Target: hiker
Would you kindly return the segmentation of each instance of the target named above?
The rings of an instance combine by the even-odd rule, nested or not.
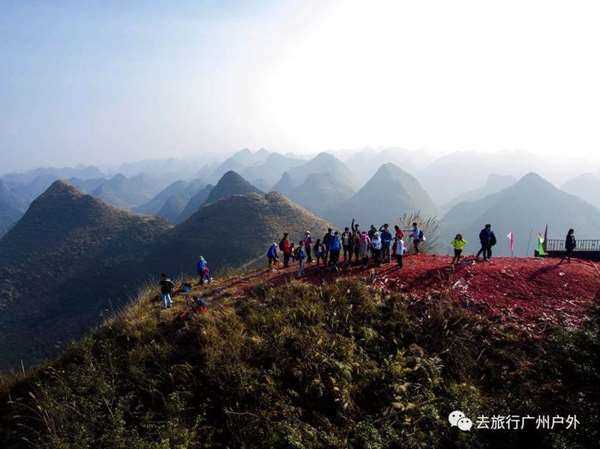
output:
[[[457,234],[451,244],[454,250],[454,257],[452,261],[452,264],[457,264],[460,260],[463,251],[468,242],[464,240],[462,235],[461,234]]]
[[[397,225],[394,225],[395,237],[397,239],[403,239],[404,237],[404,233],[401,228]]]
[[[569,229],[565,241],[565,254],[559,263],[560,265],[566,258],[570,264],[571,258],[577,245],[576,239],[574,233],[574,229]]]
[[[160,288],[161,296],[163,303],[163,308],[166,309],[171,308],[172,304],[172,293],[175,287],[175,285],[171,279],[167,277],[166,273],[160,273],[160,280],[159,284]]]
[[[279,244],[279,248],[282,252],[283,254],[284,264],[284,268],[288,268],[292,249],[288,238],[288,233],[284,233],[282,238]]]
[[[360,259],[365,269],[368,265],[368,253],[371,242],[367,232],[362,231],[359,238],[359,246],[357,254],[359,254]]]
[[[368,233],[368,237],[372,240],[374,236],[377,231],[377,230],[373,224],[371,224]]]
[[[272,268],[274,264],[275,265],[277,264],[278,260],[277,247],[277,243],[273,242],[270,247],[266,255],[268,259],[268,264],[269,268]]]
[[[491,259],[492,255],[492,248],[497,242],[496,237],[494,233],[491,228],[491,224],[486,224],[484,228],[480,231],[479,236],[481,247],[476,256],[477,260],[482,253],[483,255],[484,261]]]
[[[296,249],[294,254],[296,259],[299,263],[298,274],[297,272],[298,277],[300,277],[304,275],[304,270],[306,257],[307,257],[305,248],[304,241],[300,241],[297,248]]]
[[[419,246],[422,241],[425,241],[425,236],[422,230],[418,228],[418,226],[416,222],[415,221],[412,225],[412,229],[410,235],[411,238],[413,242],[414,253],[419,255],[420,250]]]
[[[204,256],[200,256],[198,261],[196,265],[196,270],[200,280],[200,285],[204,284],[206,279],[207,282],[210,281],[210,272],[209,270],[207,261],[202,257]]]
[[[384,263],[389,263],[391,260],[391,250],[390,252],[392,241],[392,235],[389,230],[389,226],[386,222],[380,229],[380,234],[382,245],[382,253],[381,255]]]
[[[350,262],[352,258],[353,248],[353,241],[352,234],[347,226],[341,236],[342,245],[343,249],[344,263]]]
[[[325,261],[328,258],[330,249],[331,241],[333,237],[333,232],[331,228],[328,228],[328,230],[324,236],[322,240],[323,245],[324,243],[325,249]]]
[[[371,240],[371,245],[374,261],[376,266],[379,266],[381,262],[382,248],[382,240],[379,231],[375,231],[375,232],[372,239]]]
[[[310,231],[305,231],[305,236],[302,242],[304,246],[306,254],[306,259],[307,263],[312,263],[312,239]]]
[[[392,249],[393,252],[396,258],[397,264],[400,269],[402,269],[403,265],[403,256],[406,250],[404,242],[402,237],[395,237],[394,239],[394,243]]]
[[[360,231],[359,224],[355,223],[355,219],[353,218],[351,226],[352,232],[353,248],[353,252],[355,256],[356,263],[360,262],[359,261],[359,257],[360,235]]]
[[[322,261],[326,266],[325,245],[320,241],[322,240],[318,239],[317,240],[314,246],[314,251],[316,259],[316,263],[318,267]]]
[[[335,231],[330,241],[329,253],[330,257],[330,264],[337,270],[338,268],[339,258],[342,247],[341,239],[338,231]]]

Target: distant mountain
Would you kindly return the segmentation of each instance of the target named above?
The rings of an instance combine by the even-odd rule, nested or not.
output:
[[[354,175],[345,164],[329,153],[321,153],[313,159],[284,173],[273,189],[301,205],[318,214],[330,209],[348,199],[355,191],[358,183]]]
[[[447,211],[458,204],[465,201],[476,201],[480,199],[504,189],[514,184],[517,180],[513,175],[506,175],[490,174],[485,184],[481,187],[464,193],[455,198],[447,204],[443,206],[443,210]]]
[[[201,156],[203,157],[179,159],[174,158],[162,159],[150,159],[126,163],[122,164],[110,170],[114,174],[120,173],[128,177],[134,177],[141,174],[159,174],[164,175],[172,179],[193,179],[197,177],[204,177],[196,175],[206,163],[214,163],[214,156],[208,155]]]
[[[175,220],[177,216],[181,213],[191,198],[207,185],[202,179],[196,179],[191,181],[177,181],[169,185],[148,202],[133,209],[137,213],[158,215],[170,221]]]
[[[211,191],[205,203],[210,203],[234,195],[238,195],[252,193],[263,193],[237,173],[233,171],[229,171],[223,175],[215,187]]]
[[[109,206],[97,199],[79,192],[72,186],[57,180],[49,189],[33,202],[24,216],[0,241],[0,368],[14,366],[22,359],[29,363],[55,352],[57,348],[99,322],[104,311],[119,307],[149,274],[142,262],[152,243],[170,227],[163,220],[133,215]]]
[[[512,231],[516,240],[516,256],[532,255],[536,234],[543,231],[547,223],[549,227],[549,238],[563,239],[568,229],[574,228],[578,239],[600,239],[600,210],[580,199],[557,188],[536,173],[529,173],[512,186],[477,201],[460,203],[450,210],[444,217],[441,224],[444,241],[449,241],[457,233],[462,233],[469,243],[467,251],[477,251],[479,246],[478,233],[486,223],[491,223],[499,242],[495,249],[495,254],[506,255],[510,254],[507,238],[507,234]]]
[[[304,234],[305,230],[310,230],[319,236],[325,232],[328,226],[327,222],[297,205],[278,193],[272,192],[266,195],[255,193],[230,196],[214,202],[209,202],[186,221],[172,230],[162,239],[154,254],[145,264],[151,267],[159,267],[172,273],[185,272],[193,272],[198,255],[204,255],[213,270],[243,265],[264,256],[271,242],[280,240],[282,232],[289,232],[291,240],[298,241]]]
[[[587,173],[568,180],[562,185],[562,189],[567,192],[577,196],[599,208],[600,206],[600,176],[597,174],[591,173]]]
[[[345,161],[347,166],[359,177],[360,181],[365,182],[373,176],[379,169],[383,165],[387,163],[392,163],[409,172],[415,172],[420,165],[418,163],[421,152],[417,151],[412,151],[400,148],[391,148],[378,151],[367,149],[353,154]]]
[[[2,178],[7,185],[11,187],[18,185],[25,185],[30,184],[37,178],[44,179],[53,179],[51,180],[74,178],[86,179],[99,178],[103,177],[103,173],[96,166],[78,166],[76,167],[66,167],[58,168],[54,167],[44,168],[38,168],[19,173],[12,173],[4,175]]]
[[[423,169],[418,172],[417,176],[424,187],[430,194],[435,202],[440,205],[446,204],[463,193],[480,188],[486,181],[490,174],[499,173],[520,177],[529,172],[536,169],[540,164],[540,160],[535,156],[522,151],[506,151],[494,153],[484,153],[473,151],[459,151],[440,157]]]
[[[328,153],[322,152],[312,159],[302,164],[287,171],[288,176],[285,177],[291,180],[291,184],[296,187],[304,183],[307,177],[312,174],[329,174],[339,182],[355,189],[358,183],[356,177],[348,167],[340,160]],[[283,179],[281,179],[272,189],[286,195],[282,186]]]
[[[187,205],[190,199],[187,199],[187,195],[181,194],[177,194],[168,198],[163,205],[156,215],[166,220],[171,223],[177,223],[178,218]]]
[[[297,158],[276,153],[270,153],[263,163],[245,168],[240,172],[242,176],[258,187],[268,190],[273,187],[286,171],[303,164],[305,161]]]
[[[83,193],[90,194],[97,189],[103,184],[109,180],[103,177],[99,178],[95,178],[85,179],[74,177],[76,178],[69,178],[68,183],[74,186],[78,190]]]
[[[327,212],[343,203],[351,197],[354,191],[344,180],[337,177],[331,173],[314,173],[307,176],[305,180],[301,185],[294,187],[288,191],[289,198],[320,216],[324,216]]]
[[[180,213],[173,222],[178,224],[183,222],[193,215],[193,214],[199,210],[202,205],[206,202],[210,193],[214,187],[213,185],[209,184],[202,189],[198,192],[189,200]]]
[[[24,212],[22,205],[13,195],[0,179],[0,238],[20,219]]]
[[[264,164],[271,153],[265,149],[261,149],[254,153],[248,149],[244,149],[237,152],[228,158],[223,162],[214,170],[209,178],[210,181],[216,181],[222,177],[226,173],[230,171],[241,173],[247,168]]]
[[[388,163],[381,166],[372,178],[357,192],[349,199],[330,211],[325,216],[340,225],[348,225],[353,217],[364,227],[371,224],[378,225],[397,222],[404,213],[419,212],[426,217],[436,216],[436,208],[433,202],[416,178],[392,163]]]
[[[146,203],[165,187],[165,180],[145,174],[142,174],[129,178],[121,174],[117,174],[92,191],[91,195],[104,201],[116,207],[124,209],[132,209]]]

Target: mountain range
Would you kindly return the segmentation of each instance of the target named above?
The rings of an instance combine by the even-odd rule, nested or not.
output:
[[[145,281],[163,271],[176,275],[180,273],[193,274],[198,256],[204,255],[213,271],[252,263],[263,258],[271,242],[276,241],[287,231],[293,239],[300,239],[306,230],[312,230],[318,235],[325,233],[328,223],[277,193],[263,194],[233,171],[224,175],[203,206],[180,225],[173,227],[160,218],[138,215],[115,208],[94,197],[82,193],[69,184],[59,180],[32,203],[28,211],[0,241],[0,369],[18,365],[22,359],[27,364],[36,362],[55,352],[71,339],[77,337],[127,301]]]
[[[529,256],[533,254],[537,233],[543,233],[546,225],[550,228],[548,238],[564,239],[568,228],[574,228],[578,239],[596,239],[600,234],[600,211],[592,205],[577,197],[559,189],[537,174],[529,173],[520,179],[513,185],[496,193],[475,201],[461,203],[452,208],[443,218],[441,224],[443,239],[449,243],[456,233],[461,233],[470,242],[467,251],[477,251],[479,247],[478,234],[485,224],[491,223],[499,244],[494,248],[497,255],[510,255],[507,236],[510,231],[515,235],[515,256]]]
[[[383,164],[379,169],[365,185],[349,199],[324,215],[341,226],[347,226],[354,217],[364,227],[371,224],[379,226],[384,223],[391,223],[398,222],[400,217],[405,213],[419,212],[422,217],[436,217],[436,207],[426,191],[422,187],[416,178],[392,163]]]
[[[189,181],[181,180],[171,183],[149,201],[133,209],[135,212],[143,214],[152,214],[157,215],[171,222],[175,222],[178,217],[191,199],[207,185],[202,179],[195,179]]]
[[[305,163],[285,172],[272,189],[281,193],[301,205],[318,214],[322,214],[349,199],[355,191],[358,183],[354,175],[344,163],[329,153],[320,153],[316,157]]]
[[[565,182],[562,186],[562,190],[577,196],[595,206],[600,208],[600,176],[596,173],[586,173],[570,179]]]
[[[514,184],[517,180],[513,175],[506,175],[490,174],[487,179],[484,185],[478,188],[462,193],[448,203],[442,206],[442,210],[447,211],[461,202],[478,200],[504,189]]]
[[[0,241],[0,350],[2,367],[14,366],[19,360],[31,361],[41,359],[66,341],[79,335],[99,320],[100,314],[124,303],[148,272],[141,263],[151,244],[168,229],[169,224],[157,218],[137,216],[110,206],[97,199],[79,192],[72,186],[57,180],[50,188],[33,202],[24,216]]]
[[[20,219],[23,214],[23,205],[9,190],[0,179],[0,237],[3,235]]]

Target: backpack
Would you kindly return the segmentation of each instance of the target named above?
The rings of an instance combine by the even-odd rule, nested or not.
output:
[[[418,240],[423,241],[425,241],[425,237],[423,231],[421,230],[419,230],[418,236]]]
[[[490,246],[495,246],[497,242],[496,237],[494,233],[491,233],[490,240]]]
[[[284,240],[286,239],[281,239],[283,240],[280,240],[279,244],[279,248],[282,252],[284,249]]]

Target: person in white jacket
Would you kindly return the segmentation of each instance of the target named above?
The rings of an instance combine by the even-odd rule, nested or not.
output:
[[[396,258],[397,264],[400,269],[403,267],[403,256],[406,250],[406,248],[403,239],[401,238],[396,237],[394,240],[393,249],[394,254]]]

